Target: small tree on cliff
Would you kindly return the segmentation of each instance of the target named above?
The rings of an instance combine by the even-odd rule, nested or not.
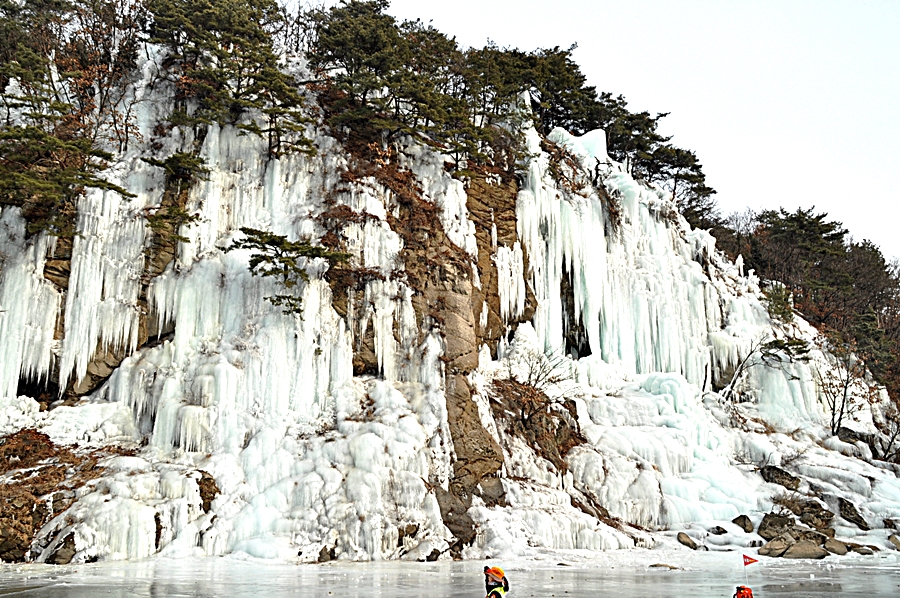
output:
[[[289,241],[286,236],[247,227],[240,228],[245,238],[232,243],[226,250],[246,249],[252,251],[248,265],[253,276],[274,277],[284,289],[291,291],[301,283],[309,280],[307,269],[311,261],[318,258],[326,260],[332,265],[350,259],[348,254],[313,244],[307,240]],[[267,298],[271,303],[282,307],[284,312],[298,314],[302,313],[302,299],[292,293],[282,293]]]

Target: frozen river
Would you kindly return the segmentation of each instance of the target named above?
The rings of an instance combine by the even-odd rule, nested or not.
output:
[[[0,593],[1,597],[80,598],[124,597],[261,598],[303,597],[332,598],[429,597],[483,597],[482,570],[486,561],[422,563],[397,562],[377,563],[331,563],[320,565],[288,565],[230,557],[89,564],[76,566],[0,565]],[[736,585],[745,583],[740,553],[693,553],[682,550],[631,550],[591,555],[583,554],[547,555],[529,560],[489,561],[505,568],[512,585],[511,598],[643,598],[652,597],[731,598]],[[900,596],[900,553],[895,552],[866,557],[832,557],[823,561],[793,561],[766,559],[745,569],[755,597]]]

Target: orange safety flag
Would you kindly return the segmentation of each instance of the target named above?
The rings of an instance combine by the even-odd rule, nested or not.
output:
[[[743,555],[743,560],[744,566],[745,566],[758,562],[758,560],[750,557],[746,555]]]

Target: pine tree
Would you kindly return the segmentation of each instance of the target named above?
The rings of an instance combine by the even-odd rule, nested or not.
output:
[[[300,284],[309,280],[307,267],[312,259],[324,259],[332,265],[349,260],[349,254],[331,250],[325,247],[313,244],[306,240],[290,241],[285,236],[247,227],[241,227],[244,238],[233,242],[226,251],[241,250],[250,250],[249,269],[254,276],[275,277],[284,289],[291,291]],[[302,310],[302,300],[293,293],[282,293],[267,298],[271,303],[282,307],[285,313],[301,314]]]
[[[390,82],[403,67],[403,58],[408,57],[409,49],[394,18],[382,12],[389,4],[388,0],[345,0],[340,5],[311,11],[309,15],[312,31],[312,40],[307,55],[311,67],[328,82],[334,92],[329,110],[329,124],[336,128],[347,127],[362,129],[389,130],[397,127],[398,121],[390,118],[392,99],[387,94]]]
[[[303,99],[293,78],[282,70],[272,42],[272,31],[281,25],[282,13],[274,0],[149,0],[149,8],[152,14],[151,41],[165,45],[169,51],[167,66],[172,70],[176,91],[176,111],[169,117],[173,124],[196,127],[217,123],[234,125],[268,139],[270,153],[276,155],[286,150],[311,151],[311,142],[302,134],[309,120],[303,113]]]
[[[84,112],[70,101],[77,92],[77,84],[72,82],[80,73],[60,71],[50,60],[63,54],[65,50],[66,30],[73,18],[74,4],[60,0],[36,0],[24,4],[3,0],[0,4],[0,29],[5,35],[0,45],[0,79],[5,85],[0,97],[6,110],[5,121],[0,127],[0,205],[21,206],[29,234],[45,231],[58,236],[72,236],[74,232],[75,201],[85,188],[112,190],[128,196],[124,189],[100,177],[112,155],[98,147],[93,130],[87,124]]]
[[[586,85],[586,78],[572,58],[572,52],[576,49],[574,45],[564,51],[558,47],[540,50],[530,55],[529,92],[532,109],[539,132],[546,135],[555,127],[561,127],[576,135],[583,134],[598,127],[596,89]]]

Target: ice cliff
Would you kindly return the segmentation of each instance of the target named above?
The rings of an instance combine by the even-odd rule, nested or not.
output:
[[[85,451],[114,446],[132,449],[101,461],[103,475],[39,498],[68,502],[39,526],[28,558],[59,563],[63,549],[76,561],[243,552],[259,557],[304,560],[507,556],[545,549],[603,550],[651,545],[681,530],[709,546],[750,546],[760,538],[730,522],[743,513],[757,524],[785,489],[760,477],[761,465],[787,466],[804,477],[798,491],[814,493],[834,510],[842,497],[858,506],[871,531],[837,518],[836,534],[886,547],[886,522],[900,520],[900,483],[895,470],[868,460],[865,446],[831,438],[813,374],[826,363],[817,350],[810,362],[751,367],[741,381],[740,400],[725,401],[719,392],[758,339],[793,335],[813,341],[816,331],[799,320],[789,325],[770,321],[755,278],[717,252],[710,234],[689,228],[666,193],[638,182],[606,156],[603,131],[576,138],[557,128],[546,141],[526,130],[529,157],[516,181],[488,171],[454,179],[438,151],[411,139],[395,150],[391,165],[367,166],[322,130],[314,130],[317,155],[268,158],[264,142],[228,127],[212,127],[200,143],[211,176],[191,189],[187,208],[199,215],[169,262],[150,252],[153,234],[142,215],[162,202],[165,174],[140,156],[177,152],[199,140],[153,134],[170,101],[163,90],[138,87],[140,142],[114,166],[112,178],[137,195],[134,199],[90,189],[78,204],[77,227],[62,281],[47,275],[49,263],[59,263],[60,245],[46,236],[27,238],[18,208],[0,211],[0,435],[34,427],[55,442]],[[286,314],[265,299],[281,291],[274,280],[250,275],[247,251],[225,251],[243,226],[264,229],[293,239],[338,236],[364,278],[345,285],[325,275],[326,264],[311,260],[301,316]],[[516,401],[497,395],[506,380],[527,383],[537,367],[553,370],[542,382],[545,440],[516,432]],[[862,432],[873,430],[866,410],[855,425]]]

